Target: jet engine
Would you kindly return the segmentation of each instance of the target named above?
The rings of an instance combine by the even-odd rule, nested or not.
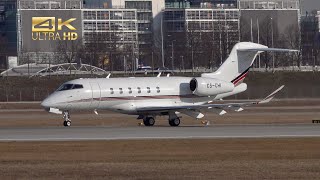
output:
[[[204,78],[200,77],[198,78],[193,78],[190,82],[190,89],[193,93],[194,94],[200,96],[211,96],[229,92],[233,91],[234,87],[234,84],[230,82],[226,82],[218,79],[210,78]]]

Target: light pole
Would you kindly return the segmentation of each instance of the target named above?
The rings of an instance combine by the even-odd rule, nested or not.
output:
[[[219,37],[220,35],[219,40],[220,42],[219,43],[220,57],[220,65],[222,65],[222,60],[223,62],[222,58],[223,60],[222,55],[222,39],[221,28],[221,24],[219,24]]]
[[[182,61],[182,68],[185,71],[185,66],[184,66],[184,56],[182,55],[182,56],[180,56],[181,57],[181,61]],[[180,68],[180,72],[181,72],[181,68]],[[181,66],[180,66],[181,67]]]
[[[164,43],[163,28],[163,15],[164,11],[162,9],[161,16],[161,39],[162,53],[162,66],[165,67],[164,62]]]
[[[192,65],[192,73],[194,76],[194,54],[193,45],[192,47],[192,59],[191,57]]]
[[[172,40],[171,44],[172,52],[172,70],[174,70],[174,44],[175,40]]]
[[[273,23],[273,19],[271,16],[271,23],[272,37],[272,48],[274,48],[274,36]],[[274,74],[274,69],[275,63],[274,58],[274,54],[272,51],[272,70]]]
[[[154,52],[152,50],[152,74],[154,74]]]
[[[257,32],[258,30],[257,35],[258,36],[257,39],[258,44],[260,44],[260,29],[259,20],[257,17]],[[259,58],[258,65],[260,71],[261,65],[261,57],[259,52]]]

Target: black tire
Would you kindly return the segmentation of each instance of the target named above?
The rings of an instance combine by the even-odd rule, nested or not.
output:
[[[169,124],[170,126],[174,126],[175,127],[180,125],[180,118],[174,118],[176,119],[169,120]]]
[[[152,117],[146,117],[148,118],[144,118],[143,121],[144,125],[147,126],[153,126],[155,123],[155,119]]]
[[[64,121],[63,125],[66,127],[70,127],[71,125],[71,121]]]

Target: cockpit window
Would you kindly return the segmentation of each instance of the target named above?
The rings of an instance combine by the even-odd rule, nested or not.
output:
[[[83,85],[79,84],[64,84],[60,86],[57,91],[62,91],[74,89],[82,89],[83,87]]]
[[[74,84],[63,84],[63,85],[59,87],[57,91],[63,91],[72,89],[73,85]]]
[[[77,84],[75,84],[72,89],[82,89],[83,87],[83,85]]]

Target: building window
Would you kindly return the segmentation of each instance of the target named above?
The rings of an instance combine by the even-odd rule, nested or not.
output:
[[[114,89],[112,88],[110,88],[110,94],[114,94]]]
[[[132,94],[132,88],[129,87],[128,90],[129,94]]]
[[[151,91],[150,87],[147,87],[147,93],[151,93]]]
[[[157,91],[157,93],[160,93],[160,87],[156,87]]]
[[[141,88],[139,87],[137,89],[139,94],[140,92],[141,94]]]

